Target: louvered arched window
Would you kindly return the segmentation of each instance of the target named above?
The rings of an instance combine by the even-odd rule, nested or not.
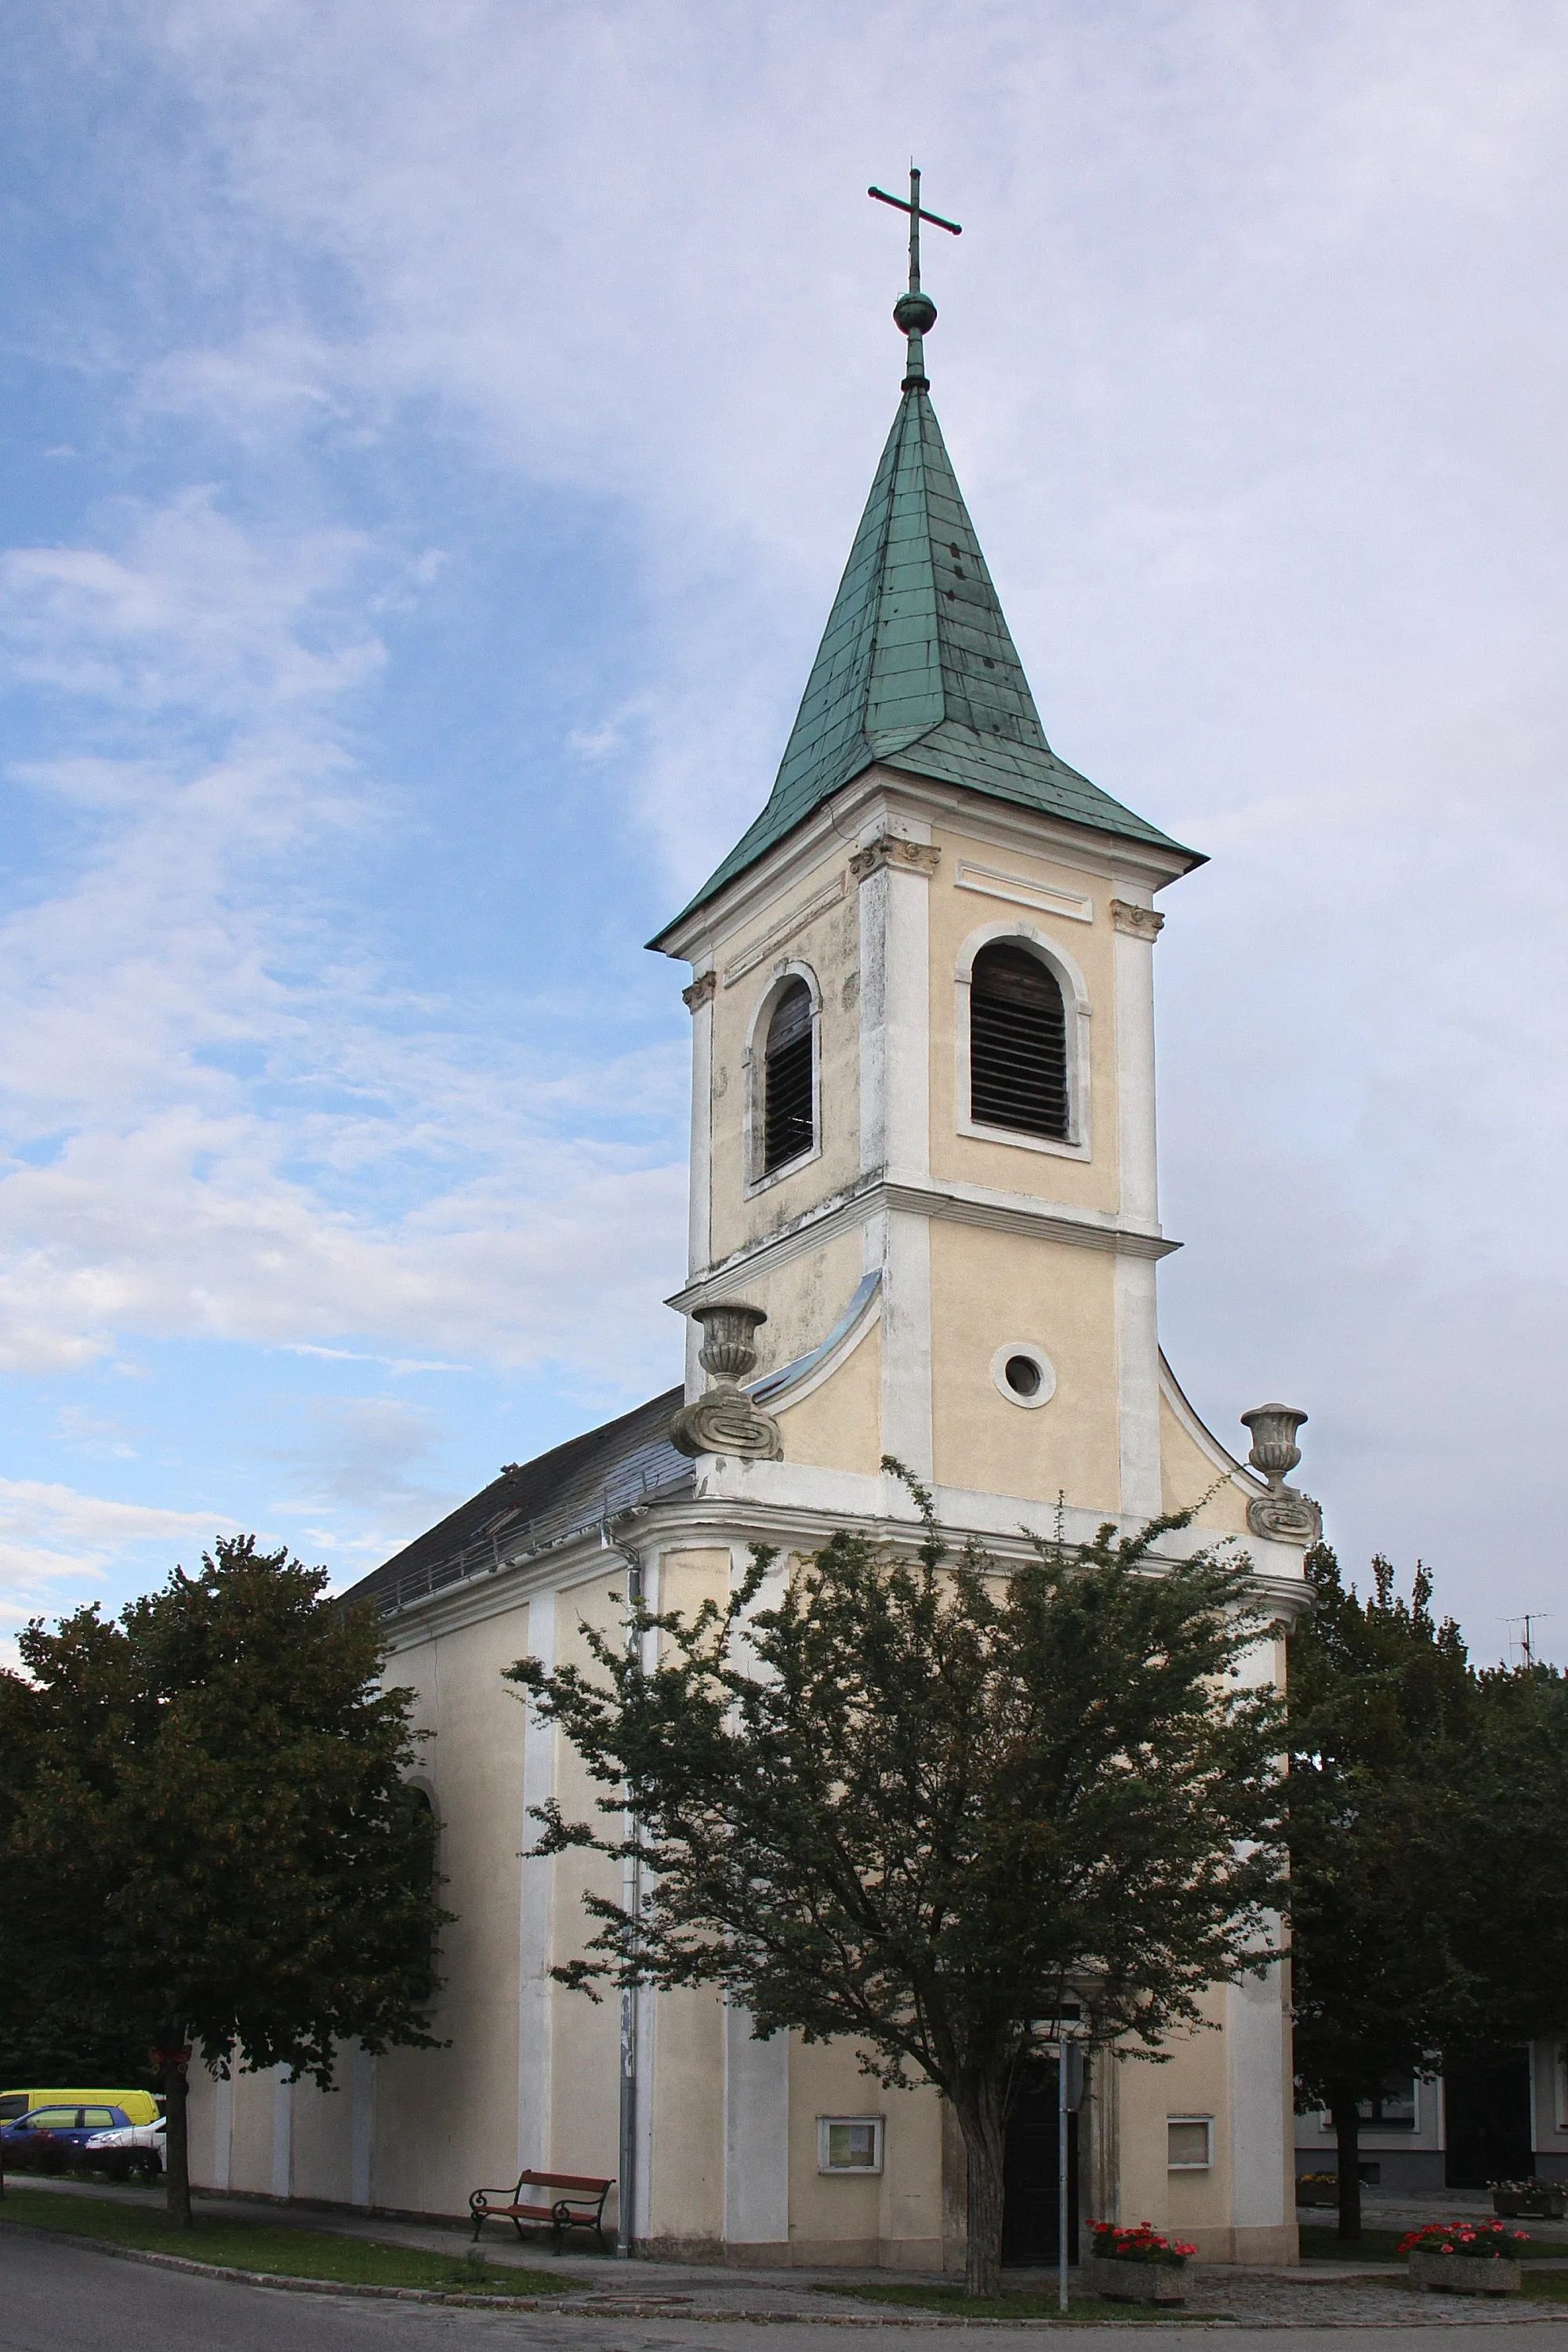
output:
[[[973,962],[970,991],[970,1042],[971,1117],[973,1122],[1056,1140],[1068,1139],[1070,1124],[1065,1008],[1060,984],[1045,962],[1021,945],[999,940],[983,948]]]
[[[814,1146],[814,1046],[812,995],[804,981],[794,980],[781,992],[769,1020],[764,1051],[763,1172],[767,1175],[798,1158]]]

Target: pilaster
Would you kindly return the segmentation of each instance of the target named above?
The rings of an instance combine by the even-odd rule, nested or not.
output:
[[[547,2168],[551,2162],[552,2069],[552,2057],[553,1980],[549,1977],[554,1864],[551,1859],[523,1859],[520,1872],[519,1997],[517,2128],[520,2168]],[[554,1792],[555,1729],[529,1707],[525,1729],[519,1846],[535,1844],[540,1828],[530,1819],[530,1808],[543,1804]],[[528,1648],[547,1670],[554,1668],[556,1597],[552,1591],[534,1597],[528,1608]]]
[[[711,1244],[711,1109],[713,1006],[717,987],[717,975],[711,968],[700,972],[682,994],[692,1018],[692,1074],[689,1153],[689,1276],[694,1276],[710,1263]],[[701,1344],[701,1332],[689,1323],[687,1328],[686,1392],[688,1402],[701,1393],[705,1380],[696,1359]]]
[[[275,2199],[286,2200],[291,2195],[294,2084],[289,2080],[287,2068],[281,2063],[274,2070],[270,2192]]]
[[[218,2078],[215,2084],[214,2123],[215,2142],[214,2148],[213,2188],[226,2193],[230,2186],[232,2162],[234,2081],[231,2074]]]
[[[1119,1213],[1121,1220],[1157,1231],[1158,1208],[1152,950],[1164,918],[1151,907],[1113,897],[1110,904],[1113,932]],[[1158,1514],[1162,1502],[1159,1409],[1159,1356],[1155,1260],[1127,1255],[1117,1258],[1115,1285],[1119,1458],[1121,1511],[1145,1518]]]
[[[1156,909],[1115,898],[1110,900],[1113,943],[1120,1211],[1122,1219],[1156,1223],[1158,1212],[1152,950],[1164,919]]]
[[[891,1168],[918,1181],[930,1173],[930,882],[940,860],[941,851],[925,841],[881,832],[855,853],[850,861],[851,877],[858,885],[860,918],[860,1164],[863,1173]]]
[[[352,2133],[351,2159],[351,2202],[367,2210],[374,2202],[373,2153],[374,2149],[377,2063],[374,2054],[356,2043],[351,2063]]]
[[[789,2237],[789,2035],[782,2031],[764,2042],[753,2039],[751,2013],[727,2002],[724,2009],[725,2100],[724,2242],[729,2249],[746,2248],[757,2259],[757,2250],[776,2247],[780,2262],[787,2262]]]
[[[1280,1963],[1244,1979],[1227,1988],[1226,2031],[1230,2114],[1232,2226],[1237,2260],[1281,2259],[1274,2244],[1294,2221],[1293,2194],[1287,2203],[1287,2179],[1295,2173],[1290,2054]]]

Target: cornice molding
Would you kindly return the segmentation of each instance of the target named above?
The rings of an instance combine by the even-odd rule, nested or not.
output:
[[[704,1270],[665,1302],[679,1313],[731,1293],[743,1271],[748,1276],[784,1266],[889,1210],[1144,1259],[1166,1257],[1183,1245],[1154,1230],[1058,1204],[1034,1203],[1023,1196],[992,1192],[978,1187],[921,1183],[883,1174],[810,1211],[789,1228],[747,1245]]]
[[[925,1534],[921,1521],[880,1508],[888,1482],[872,1476],[846,1479],[840,1473],[834,1484],[863,1491],[869,1508],[815,1507],[795,1500],[716,1491],[634,1505],[597,1529],[411,1602],[381,1623],[393,1654],[499,1616],[521,1611],[533,1600],[596,1581],[634,1557],[673,1550],[743,1549],[759,1541],[784,1552],[814,1552],[842,1528],[869,1536],[881,1549],[916,1557]],[[997,1496],[984,1517],[965,1507],[976,1498],[939,1488],[934,1498],[940,1525],[957,1548],[969,1536],[1004,1569],[1026,1562],[1035,1552],[1028,1522],[1037,1521],[1042,1537],[1055,1531],[1057,1504]],[[1312,1595],[1299,1570],[1266,1559],[1258,1565],[1255,1548],[1252,1584],[1258,1598],[1288,1627],[1310,1610]],[[1142,1523],[1105,1512],[1070,1507],[1063,1516],[1066,1540],[1090,1539],[1107,1518],[1129,1535]],[[1215,1540],[1212,1532],[1195,1529],[1170,1532],[1150,1556],[1152,1566],[1174,1566],[1194,1549]],[[805,1465],[778,1465],[798,1478]],[[732,1471],[711,1481],[715,1489],[728,1482]]]
[[[678,961],[693,961],[702,949],[734,935],[756,908],[822,862],[837,845],[850,846],[870,811],[879,805],[890,815],[916,816],[1002,848],[1016,848],[1072,869],[1125,879],[1127,886],[1158,889],[1192,870],[1192,860],[1126,836],[1096,832],[1093,828],[875,765],[855,779],[787,837],[711,899],[660,936],[658,950]]]

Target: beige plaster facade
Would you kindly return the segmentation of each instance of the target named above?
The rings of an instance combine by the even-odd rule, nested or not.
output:
[[[458,2215],[475,2186],[511,2182],[521,2166],[629,2178],[627,2228],[650,2250],[751,2262],[954,2267],[963,2263],[963,2148],[935,2092],[886,2093],[866,2080],[847,2049],[757,2041],[715,1994],[639,1996],[630,2025],[632,2090],[623,2104],[622,2018],[553,1983],[547,1971],[583,1948],[584,1885],[618,1894],[615,1864],[524,1860],[528,1807],[552,1794],[579,1813],[597,1797],[574,1755],[527,1717],[500,1670],[518,1655],[584,1656],[583,1627],[614,1623],[634,1561],[654,1605],[689,1608],[728,1591],[756,1538],[798,1553],[843,1523],[907,1534],[911,1507],[884,1454],[935,1486],[942,1520],[1006,1555],[1064,1507],[1068,1535],[1200,1503],[1197,1529],[1168,1538],[1171,1554],[1217,1531],[1243,1537],[1282,1621],[1303,1602],[1301,1549],[1247,1536],[1247,1504],[1264,1488],[1198,1421],[1159,1353],[1154,1280],[1169,1243],[1158,1223],[1152,1024],[1153,894],[1182,869],[1165,853],[874,767],[666,941],[694,971],[690,1276],[675,1307],[736,1296],[765,1307],[757,1378],[789,1374],[767,1401],[784,1434],[782,1462],[700,1457],[689,1489],[542,1551],[524,1548],[390,1616],[391,1675],[414,1686],[449,1906],[437,2053],[346,2053],[334,2094],[257,2077],[195,2087],[192,2143],[197,2180],[364,2207]],[[1169,2226],[1219,2260],[1294,2258],[1289,2036],[1278,1970],[1212,1996],[1209,2029],[1172,2046],[1167,2064],[1103,2063],[1080,2126],[1080,2211]],[[978,1131],[965,1117],[968,972],[979,946],[995,938],[1029,940],[1059,977],[1068,1020],[1073,1119],[1061,1145]],[[779,987],[798,976],[813,992],[816,1106],[813,1150],[774,1178],[759,1169],[760,1040]],[[818,2120],[826,2116],[882,2118],[880,2172],[840,2178],[818,2170]],[[994,1376],[999,1350],[1033,1348],[1055,1379],[1047,1403],[1025,1409]],[[687,1395],[704,1385],[692,1347]],[[1256,1669],[1280,1671],[1281,1643]]]

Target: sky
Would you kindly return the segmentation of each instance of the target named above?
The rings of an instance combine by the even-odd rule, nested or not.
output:
[[[900,224],[864,194],[921,162],[926,200],[965,229],[927,255],[933,401],[1054,747],[1105,789],[1212,860],[1168,893],[1157,961],[1166,1351],[1203,1417],[1240,1449],[1239,1412],[1278,1396],[1309,1410],[1301,1472],[1347,1566],[1426,1559],[1479,1656],[1513,1656],[1526,1610],[1539,1651],[1568,1660],[1561,1534],[1568,1271],[1563,1196],[1568,443],[1568,6],[1560,0],[867,0],[851,10],[816,0],[64,0],[5,13],[0,188],[7,233],[0,378],[0,1636],[92,1599],[111,1609],[242,1528],[352,1580],[495,1474],[679,1377],[689,1037],[679,968],[643,949],[764,801],[899,393]]]

